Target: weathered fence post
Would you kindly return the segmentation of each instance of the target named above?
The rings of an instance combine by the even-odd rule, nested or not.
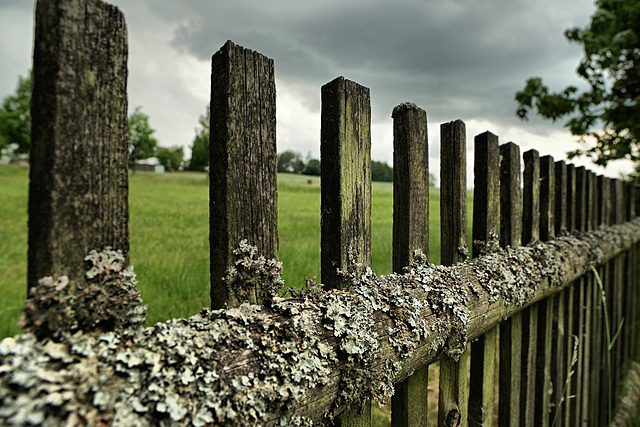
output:
[[[500,154],[499,150],[498,137],[488,132],[475,137],[473,220],[472,234],[473,244],[473,258],[482,255],[482,246],[498,237],[500,196],[499,191],[499,178],[500,174],[499,163]],[[469,426],[486,426],[493,425],[493,420],[495,404],[495,388],[497,353],[497,337],[498,327],[492,329],[471,343],[471,352],[469,394]]]
[[[371,135],[370,131],[371,115],[369,89],[343,77],[339,77],[321,87],[321,94],[321,237],[321,267],[322,281],[327,289],[341,288],[348,286],[348,281],[339,275],[338,270],[353,273],[359,277],[371,263]],[[354,405],[341,415],[340,422],[341,426],[369,425],[371,416],[369,400],[360,407]]]
[[[600,326],[602,321],[602,304],[600,301],[600,289],[597,284],[595,276],[592,274],[588,277],[591,284],[590,300],[591,298],[591,316],[590,323],[591,335],[589,339],[589,353],[585,360],[585,383],[589,387],[582,404],[583,410],[583,425],[589,425],[589,422],[595,423],[598,418],[598,403],[601,399],[600,374],[600,347],[602,344],[602,330]],[[599,226],[598,217],[599,205],[601,196],[599,183],[602,177],[597,176],[591,171],[589,178],[591,193],[589,200],[591,207],[590,220],[591,218],[591,229],[595,229]]]
[[[371,145],[370,122],[370,98],[369,89],[341,76],[322,86],[321,127],[321,159],[322,163],[321,176],[321,269],[322,281],[327,289],[340,288],[345,281],[338,274],[338,270],[360,273],[371,264],[371,168],[370,151]]]
[[[581,411],[582,409],[583,389],[583,367],[585,351],[588,344],[588,337],[585,333],[585,321],[587,314],[585,308],[586,303],[585,296],[587,283],[585,277],[575,282],[571,289],[574,289],[573,321],[573,334],[578,337],[579,341],[577,352],[577,361],[574,369],[575,373],[572,379],[572,389],[576,398],[571,399],[569,403],[571,411],[571,422],[575,425],[581,423],[582,417]],[[584,166],[576,168],[575,203],[575,226],[577,231],[586,231],[588,222],[587,189],[588,191],[587,172]]]
[[[584,314],[583,339],[582,386],[582,390],[579,424],[587,426],[589,421],[589,413],[591,397],[590,394],[591,390],[594,386],[591,375],[592,370],[591,357],[594,338],[594,334],[593,321],[595,313],[594,297],[596,296],[597,287],[592,274],[588,274],[584,279]],[[594,224],[594,175],[591,171],[587,171],[585,188],[586,192],[585,197],[585,226],[587,231],[593,230]]]
[[[613,260],[612,267],[613,272],[609,289],[606,292],[607,301],[611,300],[611,307],[609,313],[611,313],[610,323],[613,335],[623,320],[623,314],[622,307],[623,303],[624,263],[625,254],[621,254]],[[623,181],[616,179],[611,179],[612,201],[612,220],[613,224],[622,224],[625,220]],[[618,386],[621,376],[620,374],[622,366],[621,353],[622,346],[621,339],[617,339],[612,349],[612,374],[613,385],[612,390],[618,390]]]
[[[521,360],[522,366],[521,374],[522,378],[521,389],[521,425],[534,425],[534,418],[536,379],[538,336],[538,316],[539,304],[535,304],[522,310],[522,356]],[[539,240],[540,214],[540,159],[538,151],[532,149],[523,153],[524,164],[523,185],[523,214],[522,243],[525,245],[533,243]]]
[[[413,104],[405,103],[394,108],[392,115],[394,127],[393,232],[393,270],[399,273],[413,262],[415,250],[420,250],[425,256],[429,257],[429,180],[427,119],[426,112]],[[406,380],[396,385],[392,401],[391,423],[393,427],[408,426],[427,426],[428,365],[417,371]]]
[[[551,398],[550,391],[552,389],[551,374],[553,312],[555,295],[538,302],[538,332],[536,356],[535,404],[533,425],[543,427],[549,426],[550,402]],[[540,159],[540,240],[545,241],[551,240],[554,236],[555,182],[555,167],[553,157],[545,156]]]
[[[238,305],[244,301],[261,305],[268,296],[257,284],[247,289],[230,288],[223,280],[226,270],[234,261],[233,252],[244,238],[251,245],[256,246],[259,254],[269,259],[278,257],[277,201],[277,168],[274,60],[228,41],[212,58],[210,145],[210,245],[211,267],[211,303],[213,308]]]
[[[564,324],[565,334],[564,351],[565,359],[563,362],[566,375],[573,370],[572,363],[580,345],[578,336],[575,328],[576,324],[573,320],[575,316],[575,286],[570,286],[562,291],[564,295]],[[567,208],[566,219],[566,230],[573,233],[576,229],[576,169],[574,164],[567,164],[567,175],[566,204]],[[566,400],[566,396],[572,396],[575,392],[575,375],[572,375],[564,388],[567,377],[562,378],[559,400],[555,403],[560,406],[560,412],[564,425],[573,425],[571,406],[570,400]]]
[[[561,235],[564,230],[566,230],[566,218],[567,210],[566,205],[567,183],[567,164],[563,161],[555,161],[555,211],[554,215],[555,229],[555,235],[557,236]]]
[[[500,356],[499,381],[501,393],[499,403],[499,418],[501,426],[520,426],[521,367],[522,335],[522,316],[518,313],[508,319],[500,325]],[[520,246],[521,241],[522,211],[521,199],[520,150],[516,144],[510,142],[504,145],[500,146],[501,160],[500,168],[501,172],[500,191],[501,195],[500,220],[500,242],[503,247],[509,246],[514,247]]]
[[[633,317],[633,308],[632,304],[634,303],[632,283],[633,283],[633,270],[635,262],[633,259],[635,248],[630,253],[625,256],[625,263],[624,296],[623,294],[624,308],[625,330],[623,336],[623,356],[625,365],[631,359],[632,355],[631,349],[633,345],[634,334],[631,333],[634,326]],[[624,189],[625,197],[625,221],[631,221],[635,216],[635,195],[633,190],[634,184],[626,181]]]
[[[568,293],[564,290],[554,297],[553,309],[552,338],[552,358],[551,371],[552,389],[551,404],[552,410],[549,416],[549,425],[554,425],[556,421],[562,424],[564,407],[561,403],[567,371],[567,347],[566,342],[568,334],[568,325],[566,313],[566,302]],[[567,164],[563,161],[555,161],[555,235],[559,236],[567,231],[567,219],[568,211],[567,204],[568,182],[568,171]]]
[[[454,122],[446,123],[441,125],[441,259],[442,265],[451,265],[467,259],[468,255],[467,197],[466,186],[466,133],[464,121],[458,120]],[[465,349],[460,356],[459,362],[445,357],[440,362],[440,374],[438,414],[439,426],[455,425],[468,426],[468,392],[467,363],[469,351]],[[456,419],[460,424],[454,424]]]
[[[424,255],[429,256],[429,178],[427,121],[426,112],[413,104],[405,103],[394,108],[392,116],[394,127],[394,167],[393,252],[393,270],[399,273],[413,261],[414,250],[420,249]]]
[[[52,275],[66,275],[72,280],[83,281],[86,270],[84,259],[90,250],[110,247],[123,252],[127,260],[129,251],[127,158],[128,154],[127,93],[127,36],[124,16],[117,8],[97,0],[37,1],[36,14],[31,111],[32,123],[30,167],[29,204],[28,287],[32,286],[42,277]]]

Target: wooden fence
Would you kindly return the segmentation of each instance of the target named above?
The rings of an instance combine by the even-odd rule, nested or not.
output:
[[[499,145],[497,136],[487,132],[475,137],[472,259],[467,246],[466,129],[460,120],[441,125],[441,267],[429,265],[428,145],[426,112],[412,103],[401,104],[393,110],[394,164],[393,275],[377,279],[370,273],[371,245],[370,90],[341,76],[322,87],[321,152],[321,259],[323,290],[283,300],[262,280],[232,282],[223,279],[236,258],[233,252],[244,239],[266,258],[278,258],[274,63],[263,55],[228,42],[213,56],[211,84],[211,176],[210,203],[212,306],[239,307],[244,301],[263,305],[260,315],[247,315],[246,324],[258,318],[265,330],[289,331],[295,360],[322,353],[321,366],[282,365],[279,384],[299,384],[294,397],[272,396],[262,402],[261,411],[239,404],[243,378],[260,378],[272,361],[251,346],[241,348],[237,341],[216,344],[218,387],[228,390],[226,404],[235,415],[227,420],[218,412],[211,424],[258,424],[332,422],[341,425],[370,425],[370,399],[392,395],[392,426],[427,425],[428,365],[440,361],[438,425],[566,426],[607,424],[611,411],[609,395],[617,391],[629,362],[638,356],[638,304],[640,221],[635,219],[640,199],[637,186],[607,178],[530,150],[522,154],[515,143]],[[33,129],[29,221],[29,283],[44,275],[75,274],[89,249],[111,246],[128,253],[126,162],[126,71],[125,23],[116,9],[91,0],[77,10],[73,1],[41,1],[37,4],[34,60]],[[88,15],[106,25],[86,25]],[[301,380],[287,376],[303,372]],[[277,345],[269,351],[284,352]]]

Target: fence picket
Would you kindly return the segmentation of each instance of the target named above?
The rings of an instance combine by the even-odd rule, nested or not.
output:
[[[393,213],[393,271],[400,273],[413,262],[415,250],[420,250],[425,256],[429,257],[429,182],[427,121],[426,112],[413,104],[404,103],[393,109],[394,149],[394,168],[393,191],[394,202]],[[396,385],[392,401],[391,423],[392,427],[417,426],[427,426],[428,366],[424,366],[406,380]]]
[[[259,253],[268,258],[277,258],[278,254],[276,149],[275,128],[275,77],[273,60],[229,41],[212,57],[211,96],[211,110],[216,113],[211,115],[210,154],[211,175],[210,198],[211,305],[214,309],[226,306],[237,306],[245,300],[255,304],[262,304],[268,296],[258,283],[248,289],[231,288],[222,280],[226,270],[234,261],[233,252],[245,238],[249,244],[257,247]]]
[[[593,327],[594,305],[594,293],[597,286],[595,285],[593,275],[589,274],[582,279],[584,284],[583,307],[584,315],[582,341],[582,372],[581,392],[578,423],[584,426],[588,426],[589,416],[589,405],[590,399],[589,392],[591,385],[591,359],[593,335],[594,331]],[[583,207],[585,214],[585,230],[589,231],[593,229],[594,197],[594,175],[591,171],[586,171],[585,178],[585,206]]]
[[[452,265],[466,259],[468,255],[468,241],[466,175],[466,133],[464,121],[459,120],[441,125],[441,264],[446,265]],[[445,357],[440,362],[440,374],[438,412],[438,422],[439,426],[459,425],[468,426],[468,389],[467,362],[469,353],[468,349],[462,352],[458,361]]]
[[[500,340],[499,384],[501,395],[499,401],[499,422],[501,426],[520,426],[521,367],[522,343],[522,314],[517,313],[500,325]],[[520,245],[522,233],[522,208],[521,203],[520,148],[515,144],[510,142],[500,147],[501,160],[500,165],[500,242],[503,247],[509,246],[516,247]]]
[[[30,149],[27,290],[43,277],[65,275],[73,282],[83,283],[86,271],[85,256],[92,250],[108,247],[122,251],[128,263],[129,255],[128,186],[127,160],[129,147],[127,112],[127,32],[124,16],[116,7],[100,2],[61,1],[57,2],[37,2],[35,14],[35,38],[33,62],[33,87],[31,101],[31,140]]]
[[[600,291],[593,273],[589,277],[592,286],[591,301],[592,299],[591,336],[590,340],[591,348],[590,352],[588,394],[585,399],[591,404],[587,405],[588,410],[584,413],[589,423],[595,423],[599,418],[599,410],[601,375],[600,377],[601,355],[600,349],[602,344],[602,308]],[[599,217],[601,210],[602,196],[600,183],[603,182],[603,177],[592,174],[593,192],[592,198],[594,207],[592,211],[592,228],[596,228],[600,226]],[[598,269],[598,273],[602,278],[602,269]]]
[[[632,349],[634,345],[634,322],[633,309],[635,301],[633,286],[634,255],[633,250],[626,256],[625,273],[625,283],[623,300],[625,305],[625,339],[623,343],[623,354],[625,366],[632,358]],[[635,194],[634,190],[635,184],[628,182],[625,185],[625,221],[630,221],[635,218]]]
[[[348,285],[348,281],[339,275],[338,270],[355,274],[359,277],[371,263],[371,135],[370,126],[371,114],[369,89],[343,77],[339,77],[321,87],[321,96],[321,183],[321,268],[322,280],[327,289],[343,288]],[[371,411],[369,398],[360,404],[356,403],[340,415],[338,424],[344,426],[368,426],[371,421]]]
[[[366,266],[371,266],[371,132],[370,128],[371,116],[369,89],[343,77],[339,77],[322,86],[321,155],[321,269],[322,281],[327,289],[339,288],[347,282],[338,275],[338,269],[362,275]]]
[[[539,305],[535,304],[522,310],[522,355],[521,359],[522,367],[520,414],[520,426],[534,426],[535,393],[536,387],[537,348]],[[523,214],[522,244],[529,244],[539,240],[540,210],[540,158],[537,150],[529,150],[523,154],[524,161]]]
[[[623,320],[623,295],[625,254],[622,254],[614,259],[614,272],[611,283],[612,293],[612,315],[613,322],[611,323],[612,335],[616,332],[618,327]],[[625,220],[625,205],[623,187],[623,182],[619,180],[612,180],[612,220],[614,224],[622,224]],[[612,350],[613,386],[614,391],[619,389],[619,382],[622,376],[622,339],[618,338]],[[606,297],[610,298],[608,293]]]
[[[472,232],[473,246],[473,257],[478,257],[483,251],[483,247],[498,235],[499,221],[499,150],[498,137],[488,131],[475,137],[473,220]],[[471,343],[470,359],[469,410],[469,426],[494,426],[496,365],[497,359],[497,338],[498,328],[494,328]]]
[[[534,425],[544,427],[549,426],[550,402],[551,397],[550,392],[552,388],[551,379],[552,337],[553,311],[555,295],[538,303],[538,330],[536,362],[536,383],[535,392]],[[540,237],[542,241],[547,241],[552,239],[554,235],[555,183],[555,167],[553,157],[544,155],[540,160]]]
[[[577,352],[577,361],[574,369],[575,373],[573,377],[573,387],[575,398],[570,399],[571,419],[572,425],[579,425],[582,421],[582,395],[579,391],[583,389],[583,370],[585,349],[588,345],[588,337],[585,333],[585,321],[587,314],[585,311],[586,301],[586,278],[582,278],[574,283],[574,305],[573,309],[574,313],[573,326],[574,334],[578,337],[579,341]],[[576,169],[575,206],[575,226],[577,231],[586,231],[588,221],[587,216],[588,209],[587,200],[587,170],[582,166]]]

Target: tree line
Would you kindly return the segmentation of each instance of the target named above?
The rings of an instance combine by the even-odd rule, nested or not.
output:
[[[626,159],[635,162],[635,172],[626,178],[640,183],[640,3],[636,0],[596,0],[596,9],[587,27],[569,29],[564,33],[568,41],[582,45],[585,55],[575,72],[588,83],[587,89],[581,92],[573,85],[559,92],[551,92],[539,76],[527,80],[524,89],[515,94],[517,106],[516,115],[525,121],[532,112],[543,118],[554,121],[565,119],[564,125],[583,145],[568,153],[569,158],[576,156],[586,156],[596,164],[604,166],[613,160]],[[207,170],[209,161],[209,129],[210,113],[209,106],[199,118],[191,148],[191,158],[185,162],[183,148],[160,148],[147,115],[138,107],[129,115],[130,163],[154,156],[168,170]],[[19,76],[15,93],[5,97],[0,106],[0,158],[28,160],[31,128],[30,110],[31,76],[29,72],[25,77]],[[308,157],[304,161],[300,154],[289,150],[278,155],[278,171],[319,176],[321,168],[320,160]],[[383,162],[372,161],[372,178],[377,181],[391,181],[394,177],[392,167]]]

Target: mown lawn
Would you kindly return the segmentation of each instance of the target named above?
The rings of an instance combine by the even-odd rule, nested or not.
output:
[[[130,176],[130,209],[131,261],[134,265],[143,299],[149,306],[148,322],[151,324],[174,317],[185,317],[198,312],[200,308],[209,305],[209,247],[208,180],[206,175],[189,173],[159,174],[139,172]],[[0,289],[3,295],[0,310],[0,339],[20,332],[17,322],[26,292],[28,169],[13,165],[0,165]],[[320,264],[320,186],[318,177],[282,174],[278,176],[279,196],[279,212],[280,258],[284,266],[283,276],[288,286],[302,286],[305,277],[319,276]],[[392,219],[393,200],[391,183],[374,183],[372,191],[372,268],[377,275],[391,273]],[[430,200],[430,235],[431,261],[439,264],[439,192],[432,189]]]

